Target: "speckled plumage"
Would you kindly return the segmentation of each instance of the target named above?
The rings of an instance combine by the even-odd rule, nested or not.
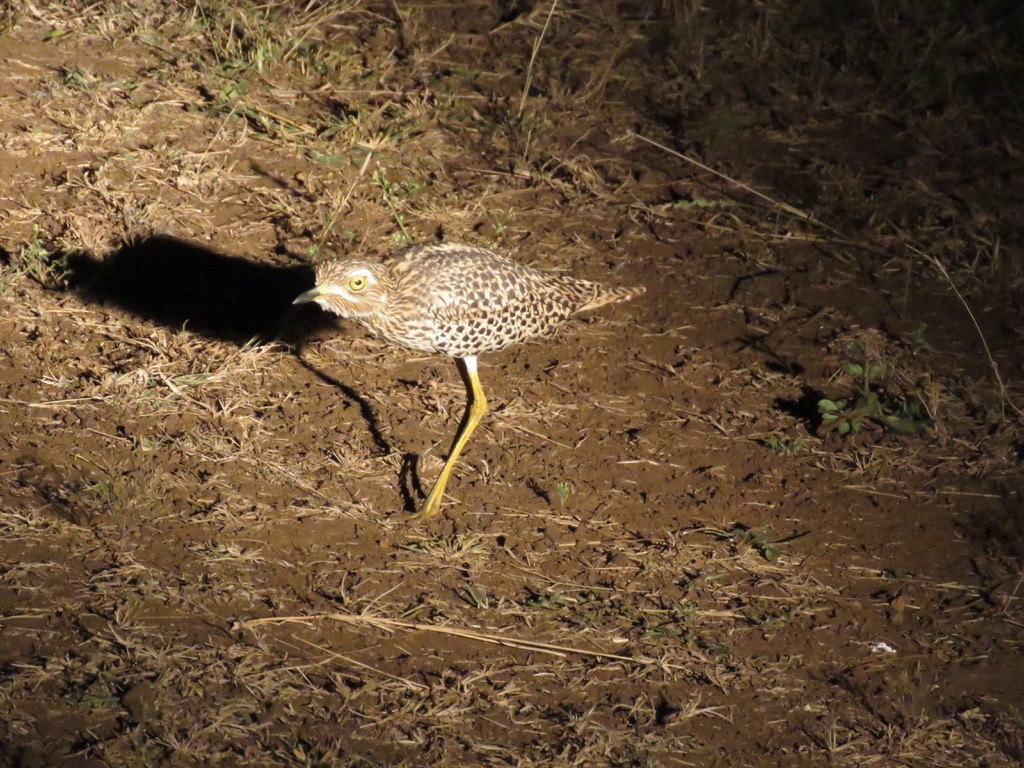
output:
[[[382,262],[358,258],[344,258],[323,263],[316,272],[317,288],[326,293],[319,301],[327,309],[347,318],[355,319],[384,340],[404,347],[463,358],[501,349],[529,338],[551,334],[575,313],[631,298],[643,293],[643,289],[606,288],[596,283],[527,267],[490,250],[475,246],[445,243],[414,245]],[[369,281],[358,293],[348,288],[348,281],[353,274],[367,274]]]
[[[537,336],[552,333],[575,313],[629,299],[644,293],[644,288],[606,288],[596,283],[526,267],[486,248],[466,245],[439,243],[412,246],[382,262],[353,257],[324,262],[316,270],[316,287],[298,296],[295,303],[314,302],[338,315],[356,320],[387,342],[414,349],[454,356],[467,382],[468,398],[466,415],[443,468],[417,518],[428,518],[437,513],[455,463],[488,408],[477,370],[477,356]]]

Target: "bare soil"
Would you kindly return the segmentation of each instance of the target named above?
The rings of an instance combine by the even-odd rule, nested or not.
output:
[[[21,766],[1018,766],[1024,759],[1023,317],[1024,171],[1022,11],[1012,2],[694,4],[690,2],[343,2],[259,4],[13,0],[0,13],[0,765]],[[436,238],[493,246],[523,262],[617,285],[646,285],[645,297],[585,316],[558,336],[483,357],[480,372],[493,409],[467,448],[438,519],[412,525],[399,521],[429,490],[461,417],[466,394],[452,361],[396,349],[291,299],[312,284],[312,264],[337,253],[377,253]]]

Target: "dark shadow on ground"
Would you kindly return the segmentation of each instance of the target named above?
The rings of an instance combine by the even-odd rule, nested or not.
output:
[[[346,397],[353,401],[360,410],[361,414],[368,425],[373,441],[381,455],[389,455],[393,449],[384,436],[380,428],[379,422],[368,400],[356,390],[350,386],[324,372],[303,358],[300,350],[295,356],[300,365],[325,383],[337,389]]]
[[[821,399],[826,396],[823,392],[808,387],[804,387],[799,398],[777,398],[774,402],[774,407],[779,411],[800,420],[810,434],[815,434],[822,423],[822,419],[818,404]]]
[[[330,318],[318,312],[291,312],[292,302],[297,295],[314,285],[313,269],[307,265],[281,266],[255,263],[242,258],[224,255],[199,245],[165,235],[154,235],[129,244],[101,259],[82,253],[66,255],[70,288],[87,301],[117,306],[148,320],[179,329],[185,329],[222,340],[245,343],[255,339],[268,341],[282,334],[286,340],[304,337],[317,330],[334,325]]]
[[[239,344],[281,341],[292,346],[300,364],[357,404],[379,451],[387,455],[392,449],[381,432],[378,420],[368,402],[358,391],[309,364],[302,356],[303,342],[329,328],[338,327],[333,316],[309,305],[292,306],[293,299],[314,285],[314,270],[307,265],[281,266],[255,263],[242,258],[224,255],[205,247],[170,236],[158,235],[135,241],[100,260],[86,253],[62,254],[69,289],[87,301],[117,307],[155,323]],[[412,505],[411,495],[406,493],[406,506]]]
[[[296,358],[303,367],[325,383],[335,388],[350,400],[356,404],[369,430],[374,443],[381,456],[390,455],[394,450],[381,429],[379,420],[369,401],[355,389],[323,371],[305,359],[299,349],[296,353]],[[402,498],[403,512],[411,514],[417,511],[417,498],[425,499],[427,494],[423,486],[419,472],[421,455],[407,452],[403,453],[399,473],[399,492]]]

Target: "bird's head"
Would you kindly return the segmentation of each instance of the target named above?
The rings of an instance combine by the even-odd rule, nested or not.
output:
[[[315,302],[324,309],[346,318],[356,319],[377,313],[386,308],[393,282],[382,264],[363,259],[347,258],[321,263],[316,270],[316,286],[296,297],[293,304]]]

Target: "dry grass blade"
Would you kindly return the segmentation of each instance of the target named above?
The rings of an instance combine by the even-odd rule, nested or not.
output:
[[[321,621],[334,621],[353,625],[372,626],[380,629],[414,631],[421,631],[460,637],[466,639],[537,652],[560,657],[575,655],[621,662],[643,667],[654,667],[685,671],[686,667],[652,659],[639,658],[593,650],[548,643],[499,634],[482,632],[451,626],[408,622],[389,618],[351,614],[330,613],[305,616],[273,617],[246,620],[237,622],[236,626],[245,628],[266,625],[293,623],[307,623]]]
[[[558,0],[552,0],[552,2],[544,24],[535,41],[532,50],[528,66],[520,102],[518,108],[517,116],[521,117],[525,106],[533,76],[535,62],[545,35],[547,31],[552,17],[556,8]]]
[[[627,131],[627,137],[638,139],[668,153],[677,158],[702,170],[710,173],[745,191],[767,202],[783,211],[824,229],[838,236],[842,237],[841,233],[813,217],[809,214],[784,202],[776,200],[765,194],[742,182],[658,142],[632,131]]]
[[[958,288],[942,262],[932,255],[911,244],[907,245],[910,250],[931,263],[942,275],[958,300],[968,315],[971,322],[984,351],[1000,392],[1001,402],[1008,406],[1020,417],[1024,417],[1024,412],[1014,403],[1011,395],[1004,382],[997,363],[992,354],[987,340],[970,306]]]

